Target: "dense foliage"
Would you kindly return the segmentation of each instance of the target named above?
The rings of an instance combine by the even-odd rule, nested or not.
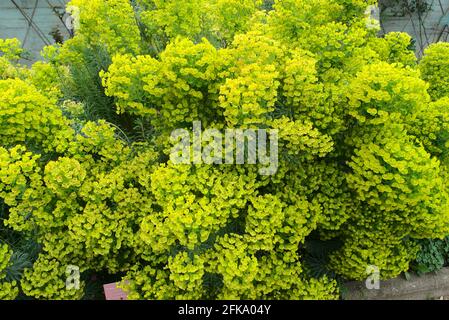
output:
[[[369,265],[377,265],[384,280],[408,270],[418,251],[417,239],[443,238],[449,234],[449,206],[446,182],[449,144],[448,49],[444,43],[430,47],[420,64],[410,49],[411,39],[407,34],[393,33],[379,39],[376,29],[367,28],[366,6],[376,1],[354,0],[285,0],[272,3],[255,0],[135,0],[71,0],[70,7],[75,16],[76,36],[64,44],[45,48],[42,54],[45,60],[27,68],[20,65],[21,45],[13,40],[0,41],[0,197],[1,211],[0,298],[78,299],[85,296],[91,273],[108,274],[116,280],[127,279],[125,287],[131,299],[338,299],[337,281],[330,278],[364,279]],[[200,120],[204,128],[266,128],[279,130],[279,168],[275,175],[261,175],[257,165],[176,165],[169,160],[171,131],[181,128],[192,130],[192,122]],[[311,273],[307,250],[309,241],[340,243],[326,255],[328,276]],[[15,277],[6,276],[15,264],[14,253],[22,250],[26,243],[36,249]],[[70,264],[81,268],[81,288],[66,290],[67,268]]]
[[[417,256],[416,260],[412,264],[412,270],[417,272],[418,274],[422,274],[437,271],[441,269],[445,266],[449,265],[449,238],[442,239],[427,239],[419,240],[420,249]]]

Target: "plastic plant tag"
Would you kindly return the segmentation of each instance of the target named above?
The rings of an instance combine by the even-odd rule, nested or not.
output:
[[[127,300],[127,293],[122,289],[117,286],[119,286],[119,282],[116,283],[106,284],[103,287],[106,300]]]

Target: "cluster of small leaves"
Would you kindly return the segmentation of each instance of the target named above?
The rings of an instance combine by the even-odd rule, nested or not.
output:
[[[449,238],[442,239],[424,239],[418,241],[419,251],[415,261],[412,263],[411,268],[419,274],[423,274],[437,271],[447,265],[449,261]]]

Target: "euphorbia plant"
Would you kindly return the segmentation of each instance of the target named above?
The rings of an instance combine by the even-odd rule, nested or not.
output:
[[[432,81],[431,98],[428,91],[434,68],[428,67],[445,50],[439,50],[419,66],[410,48],[410,36],[396,32],[379,39],[377,30],[367,27],[366,6],[375,1],[349,0],[282,0],[271,6],[256,0],[135,1],[103,0],[71,0],[72,12],[79,12],[76,36],[62,45],[44,49],[45,60],[29,70],[16,64],[19,53],[11,43],[0,46],[5,55],[0,58],[0,127],[0,196],[6,205],[3,225],[25,238],[33,237],[41,247],[33,266],[26,269],[19,283],[6,281],[0,276],[1,296],[14,297],[19,293],[36,298],[81,298],[85,291],[84,275],[95,272],[112,274],[117,280],[126,279],[130,299],[332,299],[338,297],[336,281],[327,277],[312,278],[304,259],[304,245],[308,239],[338,240],[342,245],[330,254],[328,268],[345,279],[363,279],[368,266],[377,265],[384,280],[406,271],[416,252],[415,239],[443,237],[449,233],[449,217],[446,186],[447,114],[444,83]],[[193,121],[201,121],[203,128],[230,129],[262,128],[279,131],[279,168],[274,175],[261,175],[257,164],[233,165],[177,164],[170,160],[172,130],[192,129]],[[79,265],[83,280],[78,290],[65,290],[65,266]]]

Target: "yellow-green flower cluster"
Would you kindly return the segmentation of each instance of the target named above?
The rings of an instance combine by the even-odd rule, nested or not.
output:
[[[16,281],[6,281],[6,276],[5,271],[9,266],[11,261],[12,251],[10,250],[8,245],[0,243],[0,300],[12,300],[16,298],[19,292],[19,289]]]
[[[351,109],[350,114],[362,123],[378,124],[388,122],[404,122],[406,117],[409,120],[415,117],[417,113],[429,103],[430,98],[427,92],[428,84],[419,78],[419,73],[415,70],[408,68],[404,68],[384,62],[369,64],[361,70],[350,84],[348,93],[349,105]]]
[[[67,6],[71,12],[73,20],[72,23],[76,30],[77,36],[86,44],[96,45],[100,44],[105,45],[109,53],[126,53],[128,52],[136,54],[140,52],[140,35],[138,27],[135,20],[133,9],[130,3],[119,0],[110,0],[106,1],[100,0],[71,0]]]
[[[1,56],[7,59],[8,60],[19,60],[24,51],[22,48],[20,41],[18,39],[12,38],[14,39],[0,39],[0,50]]]
[[[201,113],[211,113],[204,107],[207,96],[209,82],[216,77],[215,71],[217,63],[215,59],[217,55],[215,48],[205,40],[201,43],[196,45],[188,39],[182,39],[167,46],[166,50],[160,55],[160,61],[148,56],[131,57],[127,55],[118,55],[114,57],[113,62],[107,73],[101,73],[107,94],[117,99],[118,113],[126,112],[143,116],[152,116],[154,125],[161,127],[176,128],[179,123],[203,119]]]
[[[406,232],[401,233],[396,230],[392,230],[390,225],[381,222],[383,217],[379,215],[376,211],[366,210],[364,222],[352,224],[345,232],[345,242],[342,248],[330,256],[330,263],[338,272],[348,278],[359,280],[366,280],[373,272],[370,268],[375,267],[379,274],[380,279],[389,279],[395,277],[402,272],[409,269],[409,264],[415,257],[418,250],[418,246],[410,240],[402,239]]]
[[[407,129],[410,134],[418,137],[420,141],[428,152],[439,159],[444,165],[448,165],[449,139],[448,134],[449,130],[448,126],[449,122],[449,97],[445,97],[427,105],[428,106],[418,112],[415,119],[407,124]]]
[[[70,287],[67,286],[67,268],[55,259],[48,259],[40,256],[31,269],[25,269],[21,284],[21,288],[25,294],[36,299],[55,300],[77,300],[83,297],[84,283],[80,283],[78,289],[76,286]]]
[[[392,32],[385,35],[385,37],[379,38],[374,38],[369,40],[368,46],[378,54],[381,60],[392,64],[399,63],[405,66],[415,66],[417,59],[414,53],[410,48],[411,48],[412,39],[411,36],[404,32]]]
[[[226,43],[232,40],[235,34],[248,30],[252,16],[256,14],[263,1],[259,0],[194,0],[190,1],[174,0],[170,1],[160,0],[138,0],[137,3],[141,9],[139,11],[142,22],[147,29],[147,34],[150,39],[150,44],[161,50],[161,46],[170,39],[174,39],[179,36],[195,41],[205,37],[217,44]]]
[[[0,142],[2,146],[12,146],[15,144],[42,144],[46,150],[51,150],[58,149],[58,147],[70,132],[69,122],[63,117],[60,109],[54,105],[54,101],[45,96],[34,87],[22,80],[16,79],[9,79],[5,80],[0,80],[0,90],[2,94],[0,98]]]
[[[420,62],[419,68],[422,73],[422,78],[430,84],[429,93],[435,101],[436,100],[449,95],[449,77],[448,73],[449,67],[449,62],[446,60],[449,53],[449,44],[444,42],[439,42],[431,45],[424,51],[424,56]]]

